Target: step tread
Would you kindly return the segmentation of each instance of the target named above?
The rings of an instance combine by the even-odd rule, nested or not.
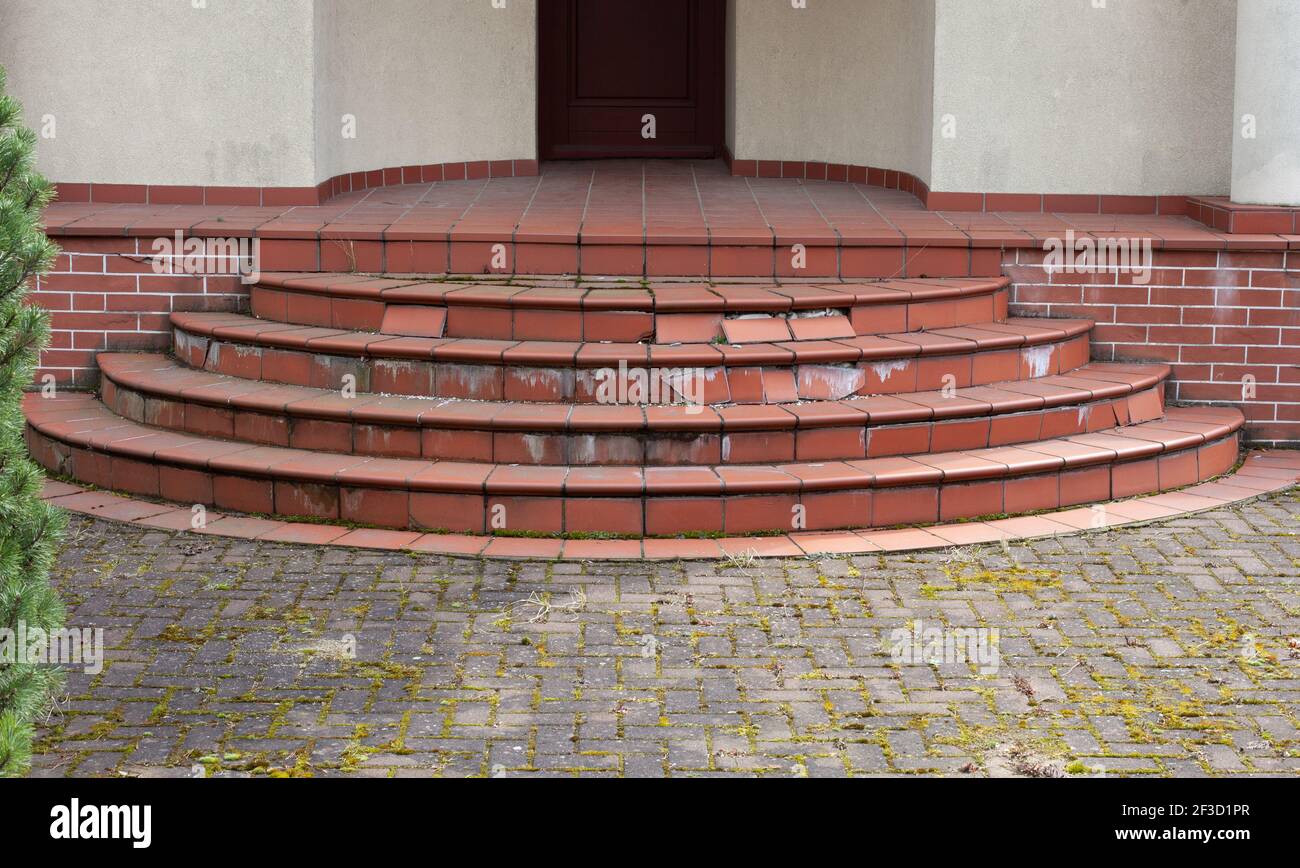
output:
[[[686,424],[693,431],[744,431],[822,428],[846,425],[894,425],[1007,414],[1081,405],[1127,396],[1156,386],[1169,376],[1170,367],[1162,364],[1140,365],[1095,362],[1066,374],[1042,378],[1037,389],[1025,391],[1022,380],[958,389],[950,396],[934,391],[829,401],[782,404],[737,404],[715,407],[666,406],[648,416],[640,406],[587,404],[518,404],[431,397],[390,396],[364,393],[344,400],[337,391],[243,379],[190,368],[160,354],[103,354],[97,357],[102,373],[117,385],[152,396],[232,409],[305,418],[430,428],[493,428],[506,430],[593,432],[679,430]]]
[[[1228,437],[1245,423],[1241,412],[1231,408],[1173,408],[1164,419],[1109,431],[1007,447],[894,458],[794,463],[770,466],[618,467],[512,466],[463,462],[372,458],[278,447],[265,447],[176,433],[134,423],[117,416],[91,395],[67,394],[46,398],[32,393],[23,404],[30,425],[44,435],[70,445],[142,461],[242,476],[335,484],[346,487],[420,491],[577,497],[657,497],[830,491],[941,484],[1016,477],[1057,470],[1136,460],[1193,448]]]
[[[1061,342],[1087,334],[1093,327],[1091,320],[1017,318],[949,329],[829,340],[815,340],[746,345],[710,344],[655,345],[631,343],[592,343],[444,338],[411,338],[266,321],[239,314],[182,312],[170,314],[173,326],[185,333],[227,342],[327,354],[399,360],[424,360],[484,365],[530,365],[597,368],[625,363],[663,367],[729,367],[766,365],[871,363],[914,358],[1034,347]]]
[[[435,279],[403,276],[314,273],[270,273],[259,276],[258,287],[333,297],[448,306],[501,307],[547,310],[619,310],[667,313],[780,313],[790,311],[856,307],[951,299],[990,293],[1009,285],[1009,278],[907,279],[859,282],[826,280],[814,283],[764,284],[760,281],[742,284],[656,283],[644,288],[638,284],[618,285],[587,281],[481,281],[470,278]]]

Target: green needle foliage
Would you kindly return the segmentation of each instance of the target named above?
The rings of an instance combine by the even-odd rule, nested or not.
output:
[[[22,775],[29,768],[33,722],[46,712],[62,675],[55,666],[18,659],[15,638],[22,624],[29,637],[61,628],[64,614],[60,600],[49,584],[49,576],[65,526],[64,514],[40,500],[43,472],[29,459],[24,441],[23,392],[32,382],[39,353],[49,337],[48,314],[24,301],[33,279],[49,269],[59,249],[43,233],[40,215],[53,196],[53,187],[34,170],[35,134],[22,126],[19,104],[5,93],[5,74],[0,68],[0,652],[8,636],[9,653],[0,653],[0,777]]]

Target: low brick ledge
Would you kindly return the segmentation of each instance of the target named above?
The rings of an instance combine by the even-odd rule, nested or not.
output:
[[[1087,506],[1022,517],[880,531],[800,533],[776,536],[711,539],[570,540],[544,538],[449,535],[288,522],[208,510],[206,527],[193,533],[262,541],[498,559],[555,561],[704,560],[751,555],[758,557],[800,557],[823,554],[882,554],[945,548],[962,545],[1023,541],[1160,522],[1230,506],[1290,488],[1300,482],[1300,452],[1271,450],[1250,452],[1236,470],[1220,478],[1176,491],[1104,504],[1104,511]],[[193,515],[189,509],[48,480],[42,496],[46,501],[75,513],[162,530],[190,531]]]
[[[1300,206],[1251,205],[1232,202],[1228,197],[1190,197],[1187,204],[1187,216],[1217,231],[1230,234],[1265,234],[1300,235]]]
[[[396,185],[520,177],[535,177],[540,173],[537,159],[500,159],[464,161],[382,168],[336,175],[314,186],[290,187],[79,183],[59,183],[55,185],[59,201],[70,203],[184,205],[273,207],[280,206],[317,206],[345,193]]]
[[[1068,212],[1095,214],[1188,216],[1189,197],[1180,195],[1140,195],[964,192],[930,190],[927,182],[909,172],[887,168],[813,160],[735,159],[729,150],[724,149],[723,158],[732,176],[748,178],[843,182],[901,191],[913,195],[928,211],[1007,212],[1039,213]]]

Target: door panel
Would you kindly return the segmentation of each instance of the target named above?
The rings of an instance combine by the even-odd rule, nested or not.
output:
[[[577,0],[575,21],[575,60],[576,98],[580,100],[664,99],[686,101],[692,98],[690,59],[692,3],[688,0],[659,0],[655,2],[627,2],[623,0]]]
[[[541,0],[539,11],[539,143],[542,159],[593,157],[716,157],[721,151],[722,128],[724,0]],[[644,116],[655,116],[655,138],[643,137]]]

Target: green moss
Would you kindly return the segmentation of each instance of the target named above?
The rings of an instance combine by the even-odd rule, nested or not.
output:
[[[958,590],[985,589],[1000,593],[1026,593],[1031,595],[1043,590],[1061,588],[1060,573],[1054,570],[1017,567],[999,570],[980,569],[973,567],[944,566],[943,571],[947,579]],[[926,584],[921,587],[921,595],[934,598],[944,591],[951,591],[955,588],[940,585]]]
[[[210,625],[199,631],[189,631],[177,624],[171,624],[162,630],[157,637],[159,641],[193,645],[201,645],[208,641],[215,633],[215,629]]]

